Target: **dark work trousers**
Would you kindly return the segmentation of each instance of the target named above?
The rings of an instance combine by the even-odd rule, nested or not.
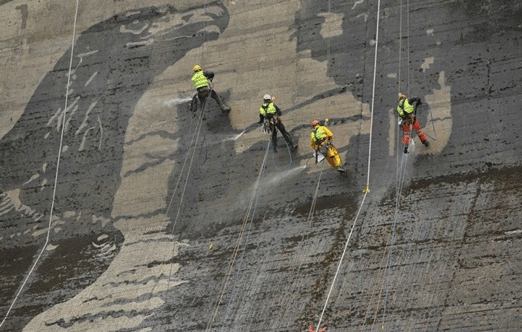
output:
[[[275,151],[277,151],[277,132],[276,128],[279,130],[288,144],[290,145],[290,149],[294,147],[290,134],[286,131],[284,124],[276,119],[275,124],[275,128],[272,128],[272,140],[273,146]]]
[[[196,111],[195,106],[196,108],[197,102],[196,98],[199,98],[200,103],[204,103],[203,102],[208,95],[209,91],[210,90],[211,92],[211,96],[216,102],[218,104],[222,111],[224,111],[228,110],[228,108],[222,101],[215,91],[212,89],[211,91],[208,87],[197,88],[197,93],[193,96],[191,104],[191,109],[192,111]]]

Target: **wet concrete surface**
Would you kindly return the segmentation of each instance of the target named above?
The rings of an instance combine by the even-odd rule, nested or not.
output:
[[[519,132],[522,64],[522,2],[437,0],[382,3],[378,41],[376,37],[377,3],[366,1],[283,1],[219,2],[177,1],[174,5],[155,1],[141,7],[128,3],[80,2],[72,67],[69,71],[75,5],[31,4],[13,0],[0,2],[1,52],[0,203],[0,331],[303,331],[320,321],[334,331],[518,331],[522,330],[520,260],[522,181]],[[426,149],[416,137],[408,155],[403,154],[394,110],[398,91],[423,99],[417,115],[431,143]],[[186,108],[194,91],[190,78],[195,63],[216,72],[214,87],[233,109],[224,115],[210,99],[204,122]],[[348,173],[342,177],[325,163],[315,164],[309,145],[310,120],[332,118],[329,126]],[[287,129],[300,145],[292,152],[280,136],[277,153],[272,152],[268,137],[255,122],[263,94],[275,95]],[[373,98],[375,42],[378,46],[375,94]],[[362,202],[369,170],[371,190]]]

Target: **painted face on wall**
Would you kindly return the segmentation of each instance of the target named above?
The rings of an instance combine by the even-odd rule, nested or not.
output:
[[[121,166],[126,127],[138,101],[157,76],[180,59],[189,51],[200,46],[207,41],[216,39],[228,23],[228,14],[224,5],[212,3],[202,7],[198,7],[180,12],[171,6],[142,8],[121,13],[86,30],[76,39],[71,75],[67,75],[71,51],[66,52],[37,88],[21,116],[12,129],[0,141],[1,153],[8,154],[1,158],[0,168],[4,177],[1,188],[10,198],[11,202],[19,202],[16,210],[30,210],[30,224],[35,224],[48,212],[44,197],[50,200],[62,128],[64,132],[60,165],[61,174],[57,194],[56,212],[86,220],[92,215],[109,219],[114,195],[120,181],[119,170]],[[75,180],[76,186],[66,185],[73,173],[86,173],[82,180]],[[64,97],[68,83],[68,111],[64,113]],[[28,155],[39,162],[28,165],[26,161]],[[85,193],[91,193],[91,197],[85,197]],[[35,128],[29,131],[25,128]]]
[[[520,33],[521,9],[519,5],[497,1],[482,2],[472,1],[460,1],[427,7],[422,3],[415,3],[381,7],[378,47],[376,91],[376,110],[388,110],[388,128],[379,129],[389,132],[389,141],[394,142],[396,129],[395,112],[397,92],[405,92],[409,97],[418,96],[426,103],[417,116],[432,142],[429,148],[420,153],[441,153],[453,137],[466,141],[469,137],[459,137],[463,133],[452,129],[462,126],[466,120],[459,109],[467,101],[479,98],[488,98],[488,67],[498,59],[514,53],[516,45],[501,46],[494,36],[504,33]],[[333,78],[337,84],[347,87],[360,100],[368,104],[372,95],[373,74],[375,49],[377,4],[364,0],[317,2],[305,0],[295,17],[295,23],[298,51],[310,51],[313,59],[327,62],[327,75]],[[449,30],[443,28],[444,24],[452,24],[464,21],[461,28]],[[516,84],[512,81],[500,84],[511,91]],[[393,154],[393,147],[390,143],[389,154]],[[479,108],[479,112],[487,111]],[[498,43],[500,47],[492,46]]]
[[[114,257],[121,246],[122,236],[115,228],[112,214],[116,193],[122,181],[122,169],[126,132],[137,103],[153,82],[162,72],[176,63],[190,51],[209,41],[214,40],[226,29],[229,19],[228,11],[221,3],[213,2],[180,11],[170,6],[141,8],[120,13],[81,32],[76,39],[70,73],[71,49],[67,50],[40,82],[22,113],[13,126],[0,140],[0,199],[3,207],[0,213],[0,221],[11,224],[2,235],[2,248],[31,246],[31,250],[42,245],[48,230],[52,233],[51,242],[45,249],[46,253],[34,271],[37,284],[41,272],[45,277],[50,287],[69,289],[79,275],[89,274],[81,288],[93,282]],[[51,292],[47,294],[49,302],[38,307],[44,311],[49,303],[65,301],[83,289],[73,287],[72,291],[56,300]],[[52,259],[59,255],[65,269],[71,272],[66,278],[48,272],[56,268]],[[98,263],[104,266],[102,270],[85,263],[86,255],[94,256],[100,255]],[[3,291],[9,301],[17,289],[18,285]],[[33,252],[18,250],[15,255],[28,255],[32,261]],[[60,155],[55,197],[53,196],[54,180],[57,173],[59,151]],[[16,330],[24,323],[15,317]],[[54,209],[50,223],[50,206],[53,198]],[[82,238],[72,244],[65,241],[71,238]],[[69,99],[65,111],[65,95]],[[102,242],[91,242],[92,237]],[[132,234],[124,234],[128,238],[132,238]],[[33,286],[30,281],[25,288]],[[63,259],[65,255],[73,259]]]

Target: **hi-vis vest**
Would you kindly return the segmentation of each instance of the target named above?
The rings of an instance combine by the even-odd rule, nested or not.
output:
[[[259,111],[261,115],[266,116],[267,114],[272,116],[276,114],[276,109],[273,103],[271,102],[269,103],[265,103],[261,106]]]
[[[398,106],[397,107],[397,111],[399,115],[403,118],[412,114],[414,110],[414,109],[413,105],[410,104],[407,98],[405,98],[400,101]]]
[[[329,129],[323,126],[319,126],[316,130],[312,131],[311,134],[310,138],[312,147],[316,148],[315,147],[320,145],[325,139],[329,137],[333,137],[333,135]]]
[[[199,71],[198,71],[193,75],[191,79],[194,84],[196,89],[208,86],[208,80],[203,71],[201,70]]]

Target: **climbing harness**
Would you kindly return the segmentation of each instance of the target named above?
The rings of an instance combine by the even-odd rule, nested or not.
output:
[[[205,115],[206,108],[207,104],[208,106],[208,101],[212,94],[213,90],[212,84],[210,80],[208,81],[209,85],[206,90],[199,91],[199,89],[196,93],[196,98],[195,96],[196,104],[196,109],[192,111],[196,114],[193,115],[196,116],[197,115],[199,110],[199,117],[203,119],[201,120],[206,120],[206,113]]]

